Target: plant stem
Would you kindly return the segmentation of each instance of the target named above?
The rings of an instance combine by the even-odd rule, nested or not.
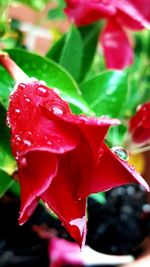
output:
[[[150,144],[149,146],[141,147],[134,149],[136,150],[131,151],[133,155],[134,154],[137,154],[145,152],[150,150]]]
[[[17,83],[24,82],[24,81],[28,81],[29,79],[29,78],[21,69],[9,56],[8,54],[4,52],[0,52],[0,64],[3,65],[3,66],[10,74]]]

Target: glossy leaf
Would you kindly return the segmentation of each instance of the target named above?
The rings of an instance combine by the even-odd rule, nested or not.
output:
[[[30,77],[34,77],[40,80],[42,80],[46,82],[49,87],[55,88],[59,88],[62,97],[67,101],[75,106],[76,106],[81,110],[81,114],[83,112],[90,114],[91,110],[86,102],[83,98],[80,91],[78,86],[74,80],[69,73],[52,61],[46,58],[39,56],[35,54],[24,51],[20,49],[9,49],[11,50],[7,50],[7,51],[12,58]],[[1,81],[1,89],[2,95],[0,95],[1,99],[3,96],[3,92],[6,88],[5,84],[4,86],[6,80],[6,76],[9,77],[6,73],[5,69],[4,71],[1,71],[2,76]],[[9,85],[11,86],[7,90],[8,96],[12,89],[12,78]],[[3,73],[4,75],[5,80],[3,80]]]
[[[127,78],[124,72],[120,71],[107,71],[81,84],[81,90],[85,98],[91,107],[95,112],[97,116],[104,115],[106,115],[112,117],[121,117],[122,113],[127,97],[128,92],[127,87]]]
[[[83,52],[82,41],[80,34],[80,33],[76,27],[72,25],[70,29],[70,30],[66,36],[64,46],[62,50],[61,56],[59,61],[61,66],[62,66],[66,69],[78,80],[80,76],[81,67],[82,61]]]
[[[94,199],[94,200],[100,204],[105,204],[106,202],[105,193],[103,192],[102,192],[95,194],[91,194],[90,198]]]
[[[1,170],[0,171],[0,199],[6,192],[9,188],[10,188],[14,181],[13,180],[8,174]]]
[[[10,145],[10,135],[8,127],[6,126],[6,122],[5,111],[4,107],[0,105],[0,170],[2,170],[10,174],[12,174],[12,173],[16,167],[16,164],[11,152]]]
[[[62,38],[59,39],[50,49],[46,55],[47,57],[55,61],[55,62],[59,62],[59,61],[62,51],[63,48],[65,43],[66,34],[65,33],[62,37]]]
[[[97,46],[101,24],[97,23],[98,24],[94,24],[83,27],[80,27],[79,30],[82,37],[83,45],[83,53],[82,66],[81,70],[80,79],[83,80],[83,79],[86,75],[92,63],[93,59],[94,58]]]

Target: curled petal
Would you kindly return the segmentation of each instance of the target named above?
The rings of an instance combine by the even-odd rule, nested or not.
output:
[[[82,141],[83,139],[90,145],[94,155],[94,157],[97,157],[101,143],[102,143],[107,132],[110,126],[114,126],[120,124],[120,121],[117,119],[111,119],[103,116],[98,118],[92,117],[88,117],[84,115],[78,115],[78,116],[74,114],[69,112],[65,112],[62,114],[56,113],[54,114],[51,109],[48,109],[44,108],[45,115],[47,115],[50,119],[53,115],[53,119],[59,120],[63,121],[69,125],[71,125],[67,127],[71,127],[76,125],[76,131],[78,131],[81,133],[81,137]]]
[[[102,1],[88,0],[78,0],[80,1],[72,0],[66,0],[67,6],[64,11],[72,21],[74,21],[77,26],[81,26],[93,23],[102,18],[106,16],[111,16],[115,14],[116,12],[116,8],[114,4],[113,5],[113,0]]]
[[[141,106],[135,115],[130,119],[129,124],[129,131],[131,135],[132,141],[140,145],[144,145],[150,141],[150,102],[148,102]]]
[[[83,190],[78,193],[82,199],[82,197],[84,197],[88,196],[90,194],[98,192],[103,191],[119,186],[130,183],[138,183],[142,185],[147,191],[149,191],[149,187],[148,185],[142,177],[135,171],[134,167],[129,165],[126,160],[122,160],[114,153],[104,144],[103,144],[101,148],[101,151],[99,159],[97,162],[95,170],[95,175],[92,176],[94,177],[87,177],[86,183],[91,185],[89,189],[87,186],[80,188]],[[88,179],[89,178],[92,180],[88,181]]]
[[[42,200],[47,203],[47,204],[57,215],[62,222],[65,227],[73,238],[79,243],[80,247],[84,245],[86,233],[86,220],[85,216],[86,204],[86,199],[81,199],[75,200],[73,197],[75,188],[73,187],[77,186],[76,182],[75,181],[69,172],[70,168],[69,155],[65,154],[67,155],[62,156],[60,160],[59,161],[59,167],[57,175],[53,180],[48,190],[41,195]]]
[[[102,33],[100,38],[101,44],[103,48],[107,67],[110,69],[122,69],[132,64],[133,62],[133,52],[126,35],[123,30],[117,22],[113,21],[109,21],[106,27]]]
[[[37,205],[41,194],[45,191],[47,190],[51,183],[53,178],[56,176],[57,172],[57,157],[54,155],[46,151],[32,151],[26,154],[25,154],[23,158],[19,160],[19,178],[21,190],[21,205],[20,212],[19,223],[22,224],[28,219],[33,212]]]
[[[24,84],[20,84],[17,89],[11,97],[10,102],[8,113],[8,118],[10,123],[12,134],[11,142],[13,153],[16,158],[17,159],[26,153],[32,150],[46,150],[53,153],[64,153],[73,149],[76,147],[79,141],[79,136],[73,125],[68,128],[67,124],[51,118],[48,119],[45,115],[42,110],[42,106],[46,106],[48,103],[53,113],[63,114],[63,112],[70,112],[68,104],[64,101],[52,90],[43,85],[38,82],[31,82],[26,85]]]

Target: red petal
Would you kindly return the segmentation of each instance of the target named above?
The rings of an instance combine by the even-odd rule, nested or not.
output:
[[[148,102],[141,106],[139,110],[137,112],[131,119],[129,122],[129,131],[131,134],[132,140],[133,142],[138,144],[143,145],[149,142],[150,138],[150,102]]]
[[[106,61],[106,64],[109,69],[122,69],[132,64],[133,62],[133,52],[126,35],[123,30],[119,25],[119,24],[114,21],[109,21],[105,29],[101,35],[100,40],[103,48]]]
[[[87,180],[87,184],[91,183],[90,189],[88,192],[84,187],[82,193],[80,193],[80,197],[85,197],[89,194],[107,190],[111,188],[119,186],[125,184],[134,182],[142,185],[146,188],[145,189],[149,191],[149,187],[148,185],[142,177],[137,173],[133,167],[129,165],[126,161],[122,160],[118,157],[104,144],[103,144],[101,149],[101,154],[95,170],[95,177],[94,174],[90,181]]]
[[[34,150],[41,150],[48,151],[54,153],[64,153],[75,148],[79,141],[79,136],[77,131],[74,126],[68,126],[68,124],[62,121],[57,121],[52,118],[47,118],[43,112],[41,107],[49,104],[51,110],[55,113],[56,111],[62,114],[65,112],[70,112],[68,104],[64,101],[52,90],[42,85],[38,82],[32,82],[29,84],[20,84],[17,89],[11,97],[9,106],[8,115],[12,131],[12,138],[11,140],[13,153],[17,158],[23,154],[29,151]]]
[[[75,115],[69,112],[64,112],[66,113],[62,114],[53,113],[52,110],[47,107],[43,110],[48,117],[50,119],[53,115],[53,119],[62,120],[60,121],[68,122],[68,125],[76,125],[76,129],[80,130],[82,139],[84,139],[91,147],[94,155],[97,157],[100,146],[103,141],[106,134],[110,126],[114,126],[120,124],[120,121],[117,119],[112,119],[102,116],[104,117],[96,118],[92,117],[88,117],[84,115]]]
[[[56,175],[57,171],[57,160],[56,156],[48,152],[42,151],[32,151],[24,155],[24,156],[19,162],[19,178],[21,189],[21,210],[19,219],[19,223],[22,224],[28,219],[33,212],[37,205],[41,194],[45,191],[46,191],[52,181],[53,177]]]
[[[144,1],[138,0],[123,0],[121,1],[117,1],[117,7],[119,10],[117,14],[117,20],[123,24],[124,25],[130,28],[135,30],[139,30],[145,28],[146,28],[150,29],[150,10],[149,6],[150,4],[149,0],[142,0]]]
[[[57,176],[53,180],[50,186],[46,192],[41,196],[42,200],[48,204],[51,209],[55,212],[63,223],[66,228],[73,238],[79,243],[81,247],[84,245],[86,233],[86,220],[85,215],[86,203],[86,199],[78,200],[74,200],[73,195],[77,185],[76,182],[69,171],[70,170],[70,166],[69,155],[65,154],[67,155],[61,156],[59,163],[59,167]],[[70,151],[69,154],[71,153]]]
[[[86,0],[78,0],[80,1],[72,0],[66,0],[67,6],[64,11],[68,15],[71,20],[75,22],[76,25],[81,26],[85,25],[90,24],[102,18],[102,17],[114,15],[116,12],[116,8],[113,3],[115,1],[111,0],[104,1]]]

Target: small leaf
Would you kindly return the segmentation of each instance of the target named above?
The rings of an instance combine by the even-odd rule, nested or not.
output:
[[[80,33],[82,38],[83,46],[83,52],[82,65],[80,77],[80,80],[84,80],[83,79],[86,75],[91,65],[94,58],[97,46],[100,30],[101,24],[97,23],[95,24],[89,25],[84,27],[80,27],[79,30]]]
[[[110,117],[118,117],[118,118],[122,116],[123,109],[127,99],[128,90],[127,89],[127,78],[124,72],[122,71],[107,71],[81,84],[81,90],[86,100],[95,112],[97,116],[106,115]]]
[[[12,178],[6,173],[4,171],[0,170],[0,199],[12,185],[14,182]]]
[[[92,194],[89,196],[100,204],[105,204],[106,202],[105,193],[104,192],[100,192],[102,193]]]
[[[62,66],[70,72],[75,78],[77,80],[79,79],[80,75],[82,60],[83,53],[82,40],[79,32],[77,28],[76,29],[74,25],[72,25],[70,29],[70,30],[66,36],[65,41],[64,47],[63,47],[60,59],[60,61],[59,61],[61,65]]]

